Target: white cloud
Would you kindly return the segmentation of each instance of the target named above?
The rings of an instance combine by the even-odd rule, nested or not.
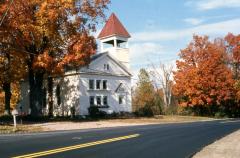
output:
[[[194,27],[185,29],[175,30],[157,31],[147,32],[149,31],[144,32],[140,32],[134,33],[132,35],[133,39],[131,40],[135,42],[138,41],[160,41],[179,40],[189,38],[191,38],[193,34],[206,35],[212,36],[213,37],[218,36],[223,36],[227,34],[229,32],[236,33],[236,34],[240,32],[239,27],[240,29],[240,18],[235,19],[223,21],[215,23],[201,25]]]
[[[136,67],[149,64],[153,57],[154,58],[159,57],[163,52],[163,46],[158,43],[150,42],[136,42],[132,43],[132,41],[129,46],[130,50],[130,59],[133,67]]]
[[[151,42],[130,42],[129,49],[130,47],[130,59],[131,63],[132,71],[131,71],[133,75],[132,80],[132,85],[136,85],[138,78],[139,69],[142,68],[146,68],[151,62],[152,58],[157,58],[164,52],[163,47],[163,46],[157,43]]]
[[[240,0],[201,0],[195,1],[197,0],[190,0],[192,1],[188,1],[185,5],[193,7],[195,7],[199,10],[209,10],[221,8],[235,8],[240,7]]]
[[[131,59],[132,58],[141,57],[143,55],[153,55],[161,53],[163,49],[163,48],[164,47],[159,44],[151,42],[139,42],[141,43],[136,43],[130,44]]]
[[[132,63],[131,67],[133,68],[134,72],[133,78],[136,79],[139,69],[143,67],[148,68],[151,63],[158,64],[161,60],[161,62],[165,63],[171,59],[174,64],[177,57],[175,56],[181,47],[185,47],[184,45],[192,39],[192,34],[203,35],[209,35],[211,38],[225,36],[229,32],[236,34],[240,33],[239,27],[240,29],[240,18],[238,19],[228,20],[215,23],[207,24],[196,26],[190,28],[175,30],[164,30],[166,31],[161,30],[149,31],[133,33],[132,38],[130,44],[130,49],[131,63]],[[170,46],[169,43],[173,43]],[[135,79],[134,83],[136,83]]]
[[[185,22],[190,24],[193,25],[197,25],[201,24],[204,20],[203,19],[193,18],[188,18],[184,19]]]

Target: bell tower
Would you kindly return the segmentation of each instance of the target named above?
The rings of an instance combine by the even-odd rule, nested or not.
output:
[[[98,38],[100,41],[100,46],[101,52],[108,52],[111,56],[115,58],[119,61],[129,69],[130,69],[129,49],[128,46],[128,40],[131,36],[130,35],[125,28],[121,23],[114,13],[112,13],[99,35]]]

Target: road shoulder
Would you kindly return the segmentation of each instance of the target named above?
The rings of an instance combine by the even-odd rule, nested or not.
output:
[[[195,155],[194,154],[193,158],[239,158],[240,152],[240,130],[234,132],[219,140],[218,140],[211,144],[205,147],[199,152]]]
[[[117,119],[101,120],[97,121],[77,122],[73,122],[69,121],[63,122],[50,122],[46,123],[36,124],[36,126],[40,126],[42,128],[46,131],[51,131],[70,130],[89,129],[102,128],[119,127],[132,126],[147,125],[160,124],[179,123],[197,122],[202,121],[212,121],[216,120],[216,119],[204,117],[200,117],[182,116],[159,116],[161,117],[145,118],[137,118],[121,119]]]
[[[186,116],[170,115],[159,115],[154,117],[148,118],[144,117],[140,118],[119,118],[111,119],[89,120],[66,120],[61,121],[31,122],[26,123],[28,124],[21,125],[17,124],[18,130],[14,130],[14,128],[12,124],[6,125],[1,125],[0,123],[0,135],[3,134],[29,133],[36,132],[58,131],[75,130],[85,130],[89,129],[106,128],[121,127],[134,126],[145,125],[162,124],[179,123],[183,123],[209,121],[214,121],[219,119],[210,118],[206,117]],[[34,129],[39,129],[37,130],[32,130]]]

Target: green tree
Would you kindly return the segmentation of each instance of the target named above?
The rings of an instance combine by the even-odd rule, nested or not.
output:
[[[139,71],[137,86],[134,93],[133,98],[133,110],[141,115],[145,115],[149,116],[153,115],[153,108],[155,104],[154,105],[155,92],[154,87],[150,79],[150,77],[148,73],[145,69],[140,69],[140,73]]]

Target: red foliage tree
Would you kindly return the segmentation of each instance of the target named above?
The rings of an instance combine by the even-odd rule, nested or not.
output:
[[[181,50],[180,55],[180,59],[176,62],[177,66],[177,70],[174,74],[174,78],[176,83],[174,89],[175,94],[181,97],[180,105],[185,106],[198,106],[209,107],[226,103],[226,101],[232,99],[233,93],[233,87],[234,81],[232,78],[232,74],[226,63],[227,59],[227,56],[223,42],[219,41],[211,42],[209,41],[207,36],[202,37],[198,36],[194,36],[193,41],[189,44],[187,48]]]
[[[230,58],[229,57],[230,61],[229,59],[231,66],[232,64],[233,75],[234,73],[234,78],[238,80],[240,76],[239,77],[240,70],[239,72],[240,68],[240,35],[234,35],[231,33],[229,33],[225,38],[225,43],[227,52]]]

